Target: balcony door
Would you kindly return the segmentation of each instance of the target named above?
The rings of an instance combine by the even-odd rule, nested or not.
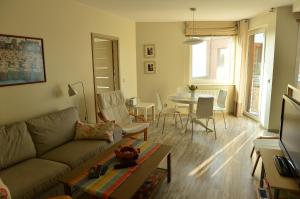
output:
[[[263,84],[262,86],[263,74],[264,59],[265,39],[265,33],[263,32],[257,32],[249,35],[248,48],[248,57],[247,80],[247,85],[246,110],[247,115],[252,117],[255,119],[259,120],[261,111],[261,100],[262,92]]]

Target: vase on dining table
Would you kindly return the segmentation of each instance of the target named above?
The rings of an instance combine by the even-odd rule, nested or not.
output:
[[[192,84],[187,86],[191,94],[191,98],[195,98],[195,91],[199,88],[195,85]]]
[[[195,91],[191,91],[191,98],[195,98]]]

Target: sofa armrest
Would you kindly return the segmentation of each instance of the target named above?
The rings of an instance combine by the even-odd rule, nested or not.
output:
[[[134,114],[130,113],[128,114],[133,117],[134,117],[135,121],[138,122],[145,122],[145,119],[144,118]]]

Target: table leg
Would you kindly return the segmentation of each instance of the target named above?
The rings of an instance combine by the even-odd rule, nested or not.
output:
[[[279,196],[280,190],[276,188],[274,190],[274,199],[279,199]]]
[[[199,124],[207,130],[205,131],[213,132],[213,130],[209,128],[201,122],[199,120],[198,123]]]
[[[194,105],[195,104],[191,103],[189,105],[189,114],[193,113]]]
[[[260,181],[260,186],[262,189],[264,184],[263,180],[265,176],[265,172],[264,165],[262,162],[261,172]]]
[[[148,113],[147,112],[147,108],[146,107],[144,113],[144,117],[145,121],[147,121],[147,117]]]
[[[188,114],[188,115],[185,127],[185,134],[187,131],[188,123],[190,118],[190,114]]]
[[[155,106],[153,104],[152,109],[152,119],[154,123],[155,120]]]
[[[68,184],[64,184],[64,191],[66,195],[72,196],[71,189],[71,188]]]
[[[167,156],[167,183],[170,183],[171,181],[171,154],[170,152]]]

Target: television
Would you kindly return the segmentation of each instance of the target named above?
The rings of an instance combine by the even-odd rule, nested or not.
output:
[[[282,107],[281,119],[280,138],[280,147],[282,150],[286,159],[288,160],[291,166],[290,168],[293,175],[297,180],[299,183],[300,173],[300,102],[286,95],[283,96]]]

